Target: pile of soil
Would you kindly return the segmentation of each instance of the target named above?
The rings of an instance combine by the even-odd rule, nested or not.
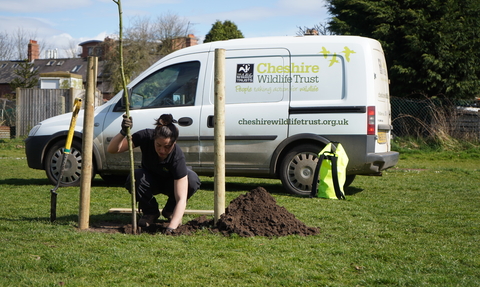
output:
[[[205,215],[194,219],[179,227],[170,234],[173,235],[189,235],[194,233],[199,230],[207,230],[213,233],[220,233],[227,236],[231,234],[237,234],[242,237],[262,236],[269,237],[274,237],[292,235],[298,235],[302,236],[315,235],[319,233],[319,229],[315,227],[308,227],[283,207],[277,205],[276,201],[263,187],[257,187],[246,194],[238,197],[232,201],[221,216],[216,225],[214,225],[214,219],[209,220]],[[147,228],[142,228],[142,232],[154,233],[163,232],[169,222],[161,221]],[[123,233],[132,233],[132,229],[131,224],[123,227]]]
[[[227,208],[225,214],[221,215],[217,223],[217,227],[219,231],[225,234],[235,233],[242,237],[261,236],[273,237],[277,236],[298,235],[305,236],[318,234],[320,229],[313,227],[308,227],[283,207],[277,205],[276,201],[262,186],[252,190],[248,193],[240,196],[233,200]]]

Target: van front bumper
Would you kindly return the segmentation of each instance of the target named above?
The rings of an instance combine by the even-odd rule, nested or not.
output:
[[[51,140],[51,136],[34,136],[32,137],[27,137],[25,140],[25,151],[27,159],[28,166],[33,169],[37,169],[44,170],[43,164],[43,160],[44,156],[45,148],[50,140]]]

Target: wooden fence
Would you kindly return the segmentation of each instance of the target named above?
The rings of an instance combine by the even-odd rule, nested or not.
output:
[[[77,98],[84,98],[85,90],[72,89],[28,89],[18,88],[16,91],[16,138],[28,135],[29,131],[39,122],[51,117],[62,114],[67,113],[72,111],[74,99]],[[97,93],[95,105],[97,106],[103,103],[102,97],[101,93]]]

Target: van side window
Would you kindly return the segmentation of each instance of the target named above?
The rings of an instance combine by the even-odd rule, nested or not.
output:
[[[140,82],[132,89],[131,96],[131,105],[132,109],[141,109],[156,108],[168,106],[194,106],[200,65],[199,61],[182,63],[166,67],[154,73]]]

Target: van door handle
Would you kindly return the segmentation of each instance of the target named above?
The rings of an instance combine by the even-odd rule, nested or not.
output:
[[[214,117],[215,116],[211,115],[207,117],[207,127],[210,128],[214,128]]]
[[[189,117],[183,117],[178,120],[178,124],[181,126],[189,126],[193,124],[193,119]]]

